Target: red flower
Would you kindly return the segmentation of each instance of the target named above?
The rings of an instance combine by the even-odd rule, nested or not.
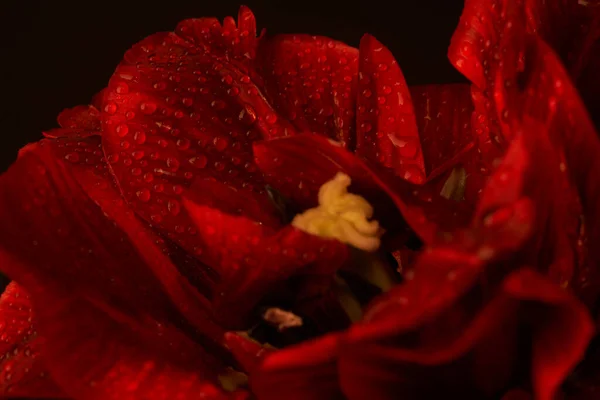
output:
[[[0,234],[0,266],[14,280],[0,300],[3,348],[1,383],[5,394],[83,398],[350,398],[418,398],[452,394],[478,398],[499,395],[518,384],[543,399],[551,399],[585,352],[594,330],[591,317],[600,292],[597,249],[589,245],[599,240],[599,140],[573,82],[581,85],[586,101],[594,99],[598,9],[587,3],[472,0],[468,2],[448,55],[473,84],[408,88],[391,53],[368,34],[357,50],[329,39],[302,35],[257,38],[254,16],[242,6],[236,24],[233,18],[186,20],[172,33],[156,34],[133,46],[93,104],[64,111],[58,119],[61,128],[44,133],[49,138],[23,148],[16,163],[0,179],[0,219],[6,228]],[[352,179],[351,191],[367,199],[385,230],[381,247],[401,258],[404,281],[370,303],[361,322],[350,326],[351,310],[332,296],[337,274],[357,262],[335,229],[326,234],[289,221],[291,209],[302,212],[324,202],[319,189],[341,171]],[[252,329],[257,309],[279,302],[315,325],[309,335],[326,335],[277,352],[229,331]],[[302,324],[299,316],[272,309],[267,319],[281,327]],[[250,374],[250,388],[227,393],[218,384],[231,390],[232,369]],[[409,263],[407,243],[416,234],[426,247]],[[584,376],[575,386],[579,394],[593,389]],[[581,366],[594,373],[592,355]],[[568,32],[567,39],[552,36],[559,29]]]

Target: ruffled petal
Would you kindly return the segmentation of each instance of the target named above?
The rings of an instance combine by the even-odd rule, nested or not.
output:
[[[565,1],[553,0],[549,1],[531,0],[525,0],[525,9],[527,17],[528,31],[537,35],[549,45],[560,58],[575,85],[591,100],[600,96],[600,82],[596,77],[600,61],[598,54],[600,50],[600,7],[598,1]],[[598,105],[591,102],[586,102],[590,110],[597,110]]]
[[[238,13],[237,23],[232,17],[225,17],[222,26],[216,18],[201,18],[185,20],[178,24],[175,32],[180,36],[191,42],[206,53],[209,53],[227,60],[233,60],[245,67],[254,59],[259,38],[257,36],[256,19],[248,7],[241,6]]]
[[[44,354],[52,376],[72,398],[113,399],[162,398],[170,396],[194,399],[227,399],[226,395],[212,383],[217,381],[218,364],[211,365],[211,359],[199,345],[193,342],[170,324],[146,319],[140,323],[132,320],[115,309],[101,305],[80,296],[66,295],[58,282],[31,285],[37,295],[33,297],[37,316],[40,322],[40,331],[47,340],[44,349]]]
[[[431,342],[433,329],[438,330],[445,324],[450,324],[465,320],[465,314],[447,311],[428,322],[429,329],[420,328],[421,333],[412,339],[410,331],[415,328],[405,330],[404,336],[388,337],[385,343],[351,343],[341,359],[340,371],[342,386],[349,398],[362,398],[367,394],[381,399],[394,398],[402,394],[409,398],[443,393],[455,395],[474,396],[491,395],[501,389],[511,377],[511,373],[519,363],[517,341],[517,315],[522,314],[534,347],[532,370],[536,398],[548,400],[553,398],[559,385],[570,371],[582,358],[593,333],[593,324],[584,306],[571,295],[533,271],[524,269],[512,273],[506,278],[499,293],[468,323],[461,330],[460,336],[445,343]],[[520,285],[526,281],[531,285]]]
[[[209,381],[212,373],[200,375],[204,372],[218,367],[206,350],[217,352],[223,332],[211,319],[207,311],[208,303],[177,271],[155,243],[156,238],[143,227],[119,197],[107,175],[98,139],[83,141],[61,140],[32,145],[22,152],[18,160],[0,179],[1,219],[6,228],[0,235],[0,264],[4,272],[24,286],[32,296],[36,314],[40,319],[40,333],[47,341],[45,357],[53,377],[68,394],[88,398],[110,398],[121,395],[123,390],[128,390],[125,384],[114,382],[122,374],[123,379],[132,381],[134,376],[143,376],[146,367],[150,378],[142,390],[151,391],[161,387],[161,379],[166,380],[165,387],[172,385],[175,393],[180,390],[180,380],[187,376],[192,382],[190,392],[195,396],[207,385],[207,393],[211,393]],[[176,343],[177,351],[161,348],[160,343]],[[101,386],[91,387],[90,380],[103,382]],[[98,354],[102,354],[107,358],[96,364]],[[136,397],[134,386],[131,397]],[[112,347],[115,352],[105,352]]]
[[[337,363],[340,335],[331,334],[313,341],[307,342],[291,348],[277,351],[264,358],[260,366],[251,377],[251,386],[253,391],[261,400],[278,399],[284,398],[295,400],[313,399],[320,400],[341,400],[345,398],[340,389],[338,381]]]
[[[525,269],[520,271],[507,278],[503,285],[503,289],[507,295],[522,301],[532,302],[538,305],[537,309],[533,310],[530,324],[532,325],[532,373],[533,387],[537,398],[544,400],[553,400],[558,389],[568,374],[583,358],[589,343],[594,334],[595,326],[585,306],[581,303],[571,294],[560,289],[554,284],[534,271]]]
[[[249,37],[251,30],[234,27],[228,18],[222,28],[214,21],[204,19],[181,24],[179,32],[187,25],[185,39],[173,33],[156,34],[147,38],[128,51],[112,78],[105,96],[101,117],[103,126],[103,147],[122,194],[137,214],[192,255],[204,246],[193,233],[193,224],[185,208],[181,206],[182,194],[198,179],[213,178],[237,189],[245,189],[267,198],[262,177],[252,160],[251,145],[253,140],[274,136],[292,134],[293,128],[285,119],[278,116],[240,62],[236,61],[236,55],[245,54],[250,42],[240,37]],[[246,11],[242,11],[243,24],[252,24]],[[226,32],[239,39],[232,42],[222,36]],[[211,26],[204,37],[202,32],[207,24]]]
[[[95,135],[99,135],[101,127],[99,116],[101,112],[94,106],[89,105],[85,106],[77,106],[73,108],[63,110],[59,115],[57,119],[60,127],[43,133],[46,138],[60,138],[64,137],[79,138],[84,138]]]
[[[600,254],[597,249],[589,244],[597,242],[600,237],[600,210],[597,199],[600,198],[600,141],[587,112],[581,100],[557,57],[544,42],[534,36],[528,36],[524,42],[525,70],[521,73],[514,71],[506,75],[510,82],[521,82],[520,86],[515,85],[503,92],[501,99],[512,107],[511,112],[524,118],[534,120],[538,125],[532,132],[543,130],[553,149],[545,152],[548,167],[553,169],[556,189],[552,192],[557,194],[545,202],[553,204],[559,211],[555,232],[564,232],[566,246],[571,248],[571,263],[576,265],[576,269],[570,273],[564,281],[568,284],[574,284],[573,289],[592,306],[600,294]]]
[[[400,68],[390,51],[373,37],[366,34],[361,40],[360,49],[358,100],[356,154],[365,159],[393,170],[396,175],[416,184],[424,183],[426,176],[425,166],[411,96]]]
[[[261,42],[257,59],[257,68],[264,81],[265,94],[281,115],[289,120],[299,132],[313,132],[338,141],[345,147],[353,148],[355,144],[355,116],[358,63],[358,50],[342,43],[324,37],[304,35],[279,35]],[[280,132],[269,137],[282,137]]]

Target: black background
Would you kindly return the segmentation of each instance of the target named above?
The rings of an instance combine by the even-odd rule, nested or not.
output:
[[[123,54],[132,44],[155,32],[172,30],[180,20],[193,17],[214,16],[220,19],[228,15],[235,16],[242,1],[162,0],[81,1],[41,0],[2,0],[0,4],[0,58],[2,70],[0,92],[0,173],[16,158],[17,150],[27,143],[39,139],[42,131],[56,126],[55,117],[64,108],[87,103],[94,94],[104,87]],[[451,35],[457,25],[464,0],[358,1],[323,0],[319,1],[245,0],[256,16],[258,28],[266,28],[268,34],[287,33],[308,33],[328,36],[356,46],[364,33],[371,33],[393,51],[409,84],[456,82],[464,80],[447,61],[446,54]]]

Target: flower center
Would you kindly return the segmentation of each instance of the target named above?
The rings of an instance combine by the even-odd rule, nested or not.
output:
[[[338,173],[334,178],[323,185],[320,189],[318,195],[318,206],[296,216],[292,221],[292,225],[303,231],[320,237],[333,238],[359,249],[370,252],[376,251],[380,245],[380,237],[383,232],[377,221],[369,221],[373,214],[373,207],[362,197],[348,192],[347,190],[351,182],[350,177],[342,173]]]

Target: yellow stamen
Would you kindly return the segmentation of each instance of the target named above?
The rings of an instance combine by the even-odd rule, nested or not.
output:
[[[348,193],[347,189],[351,182],[350,177],[342,173],[338,173],[334,178],[326,183],[320,188],[318,196],[319,206],[296,216],[292,222],[293,226],[303,231],[320,237],[333,238],[359,249],[372,252],[379,248],[382,231],[377,221],[369,221],[373,214],[373,207],[362,197],[354,194]]]
[[[218,379],[221,386],[225,391],[231,392],[235,391],[239,387],[247,386],[248,382],[248,376],[244,373],[237,371],[232,368],[227,368],[226,372],[218,376]]]
[[[350,288],[344,279],[337,275],[334,275],[334,284],[333,289],[337,296],[338,300],[340,304],[351,321],[354,322],[361,320],[362,316],[362,308],[360,304],[352,292]]]
[[[453,169],[445,183],[440,193],[441,196],[446,198],[450,200],[459,201],[463,200],[466,186],[466,170],[462,167],[457,167]]]
[[[394,271],[386,260],[384,260],[380,254],[372,254],[356,251],[352,253],[352,258],[351,270],[367,282],[379,288],[384,292],[389,290],[398,283]]]

